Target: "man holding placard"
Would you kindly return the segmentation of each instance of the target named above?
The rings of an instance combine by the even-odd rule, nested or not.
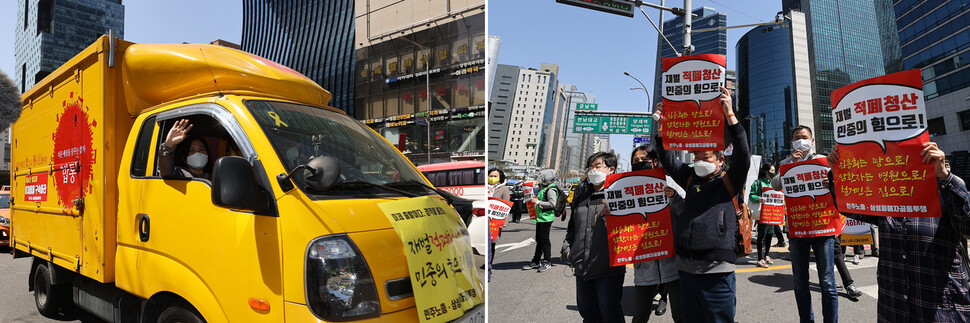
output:
[[[878,321],[964,322],[970,320],[970,303],[966,244],[970,231],[970,196],[964,182],[946,169],[944,152],[927,137],[921,73],[918,69],[888,75],[854,83],[833,92],[834,118],[837,145],[829,155],[828,163],[834,167],[828,175],[831,185],[831,196],[845,216],[879,226],[880,255],[878,273]]]
[[[684,210],[673,227],[677,266],[679,271],[683,320],[687,322],[734,322],[736,310],[735,262],[737,258],[735,234],[738,230],[738,201],[737,192],[743,192],[744,181],[750,162],[747,136],[735,116],[729,89],[721,87],[718,110],[710,113],[723,116],[734,148],[730,169],[724,164],[724,152],[720,150],[694,150],[694,164],[690,166],[676,158],[674,153],[666,149],[692,149],[687,147],[725,147],[723,142],[695,142],[682,145],[667,146],[661,137],[667,130],[658,130],[656,141],[660,161],[666,171],[686,192]],[[663,104],[659,104],[654,118],[668,119],[663,110]],[[706,105],[698,104],[697,110],[701,111]]]

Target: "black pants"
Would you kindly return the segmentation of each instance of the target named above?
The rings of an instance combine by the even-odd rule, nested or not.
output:
[[[767,256],[769,251],[771,247],[771,243],[772,237],[776,230],[777,225],[771,225],[761,224],[760,221],[757,227],[757,237],[756,244],[758,256],[758,260],[763,260]]]
[[[549,263],[551,256],[551,242],[549,237],[550,235],[551,226],[553,222],[536,222],[536,239],[537,243],[536,248],[532,262],[535,263],[539,263],[541,259]]]
[[[585,280],[581,277],[576,277],[576,286],[577,308],[584,322],[619,323],[625,322],[624,316],[621,303],[623,291],[623,282],[626,275],[611,275],[589,280]]]
[[[785,233],[783,227],[787,227],[784,225],[775,225],[774,227],[775,231],[775,235],[774,236],[778,239],[780,244],[784,244],[785,242],[785,237],[784,239]]]
[[[839,273],[843,282],[843,285],[846,286],[853,285],[854,282],[845,264],[844,257],[845,247],[841,246],[841,236],[837,236],[834,241],[834,252],[835,256],[834,259],[835,266]]]
[[[679,280],[663,284],[647,286],[635,286],[635,301],[636,303],[634,316],[632,322],[637,323],[648,322],[650,317],[653,313],[652,308],[652,301],[656,294],[660,293],[662,300],[667,299],[664,291],[669,292],[670,296],[669,300],[670,312],[674,322],[681,322],[680,293]]]
[[[517,223],[520,221],[521,215],[523,210],[522,209],[522,204],[524,204],[520,201],[514,201],[512,209],[512,222]]]

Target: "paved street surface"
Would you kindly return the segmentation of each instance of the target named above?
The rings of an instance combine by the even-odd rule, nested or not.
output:
[[[488,292],[488,321],[493,322],[580,322],[575,296],[575,280],[569,267],[559,259],[559,251],[566,232],[566,223],[557,219],[551,230],[552,252],[553,261],[556,265],[544,273],[520,269],[531,261],[535,248],[534,225],[526,220],[520,223],[512,223],[504,230],[498,245],[493,265],[493,275]],[[780,258],[788,258],[787,248],[774,247],[770,254],[776,263],[768,268],[760,268],[755,265],[756,254],[749,259],[738,259],[737,282],[737,322],[798,322],[798,315],[794,297],[790,262]],[[847,265],[857,287],[865,294],[856,301],[849,299],[843,290],[839,289],[839,320],[846,322],[871,322],[875,320],[877,297],[876,267],[878,258],[866,257],[857,266],[848,261]],[[633,268],[628,266],[623,291],[623,309],[627,321],[632,321],[634,295]],[[814,312],[817,321],[822,321],[818,278],[813,262],[809,272]],[[668,305],[667,313],[660,317],[652,316],[651,322],[673,322]],[[836,282],[841,286],[841,278],[837,275]],[[849,260],[853,254],[849,248]]]
[[[47,318],[38,313],[33,298],[33,293],[27,290],[27,281],[31,262],[30,258],[13,259],[6,250],[0,250],[0,323],[37,322],[83,322],[87,323],[104,322],[100,319],[82,311],[56,319]],[[475,256],[476,265],[484,263],[484,256]],[[484,270],[479,269],[478,273],[482,280],[486,279]]]

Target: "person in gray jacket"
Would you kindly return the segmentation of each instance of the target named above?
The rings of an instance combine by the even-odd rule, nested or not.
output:
[[[681,322],[679,277],[675,259],[671,257],[663,259],[634,263],[635,302],[636,306],[633,319],[634,323],[648,322],[651,314],[650,307],[655,296],[660,292],[661,298],[655,314],[662,315],[665,311],[668,292],[670,296],[671,315],[675,322]],[[631,169],[635,171],[660,167],[660,163],[656,152],[647,146],[640,146],[634,150],[631,159],[632,165]],[[667,177],[668,184],[665,188],[665,194],[669,200],[672,223],[676,223],[676,219],[683,208],[683,198],[671,187],[674,179]]]
[[[605,152],[598,152],[589,157],[586,164],[587,174],[590,187],[574,197],[572,212],[563,244],[561,254],[575,270],[577,306],[580,314],[585,322],[625,322],[621,305],[625,266],[611,266],[610,261],[605,214],[606,207],[603,192],[606,176],[615,172],[617,165],[617,155]]]

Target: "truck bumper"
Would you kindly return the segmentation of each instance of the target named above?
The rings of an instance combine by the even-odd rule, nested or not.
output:
[[[309,309],[306,305],[289,302],[285,302],[284,314],[287,322],[326,322],[317,318]],[[376,318],[366,320],[354,321],[355,322],[419,322],[418,314],[415,307],[392,313],[385,313]],[[452,322],[460,323],[479,323],[484,322],[484,304],[480,304],[468,311],[460,318]]]

